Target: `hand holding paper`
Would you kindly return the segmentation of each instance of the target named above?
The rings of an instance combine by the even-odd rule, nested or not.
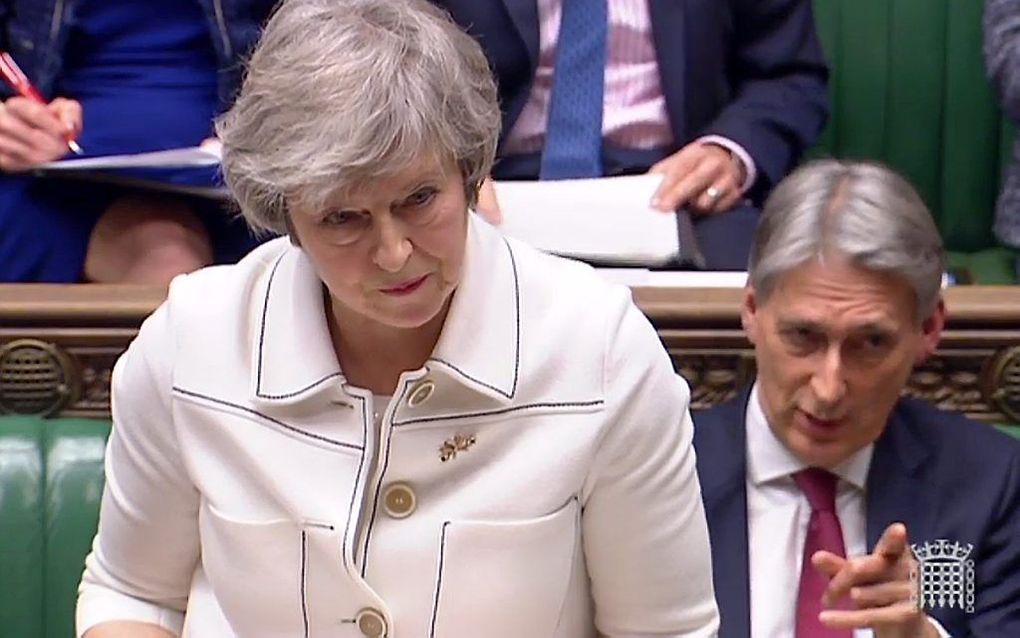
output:
[[[662,178],[658,175],[634,176],[588,179],[544,181],[498,181],[493,183],[503,218],[500,228],[503,232],[551,253],[608,264],[624,264],[654,266],[664,265],[679,257],[681,253],[676,215],[659,213],[648,205]]]
[[[9,98],[0,105],[0,169],[10,173],[27,171],[67,154],[69,150],[68,140],[80,133],[82,125],[82,115],[80,103],[60,97],[47,104],[18,96]]]

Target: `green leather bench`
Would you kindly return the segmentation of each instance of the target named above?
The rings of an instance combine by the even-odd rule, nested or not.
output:
[[[0,421],[0,635],[23,638],[70,638],[73,634],[73,621],[77,586],[96,526],[103,481],[103,454],[110,423],[97,419],[40,419],[32,417],[2,417]],[[1020,439],[1020,427],[1008,429]]]
[[[43,419],[32,417],[1,417],[0,422],[0,635],[22,638],[68,638],[72,637],[76,589],[96,526],[103,483],[103,455],[110,422],[98,419]]]
[[[1008,155],[1012,129],[1003,119],[990,84],[986,81],[982,56],[982,0],[814,0],[818,30],[831,63],[832,119],[814,155],[881,160],[910,178],[932,209],[950,254],[950,267],[968,270],[978,284],[1015,284],[1014,252],[999,245],[992,233],[993,210],[1001,179],[1001,168]]]

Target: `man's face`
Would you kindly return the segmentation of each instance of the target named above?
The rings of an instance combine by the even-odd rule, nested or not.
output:
[[[758,372],[757,380],[762,407],[777,438],[801,460],[811,466],[831,468],[879,437],[913,367],[934,351],[943,327],[945,311],[942,302],[932,315],[919,324],[915,316],[916,300],[908,283],[898,276],[860,268],[841,258],[828,258],[809,262],[780,276],[767,300],[759,299],[748,286],[741,315],[745,330],[755,349]]]

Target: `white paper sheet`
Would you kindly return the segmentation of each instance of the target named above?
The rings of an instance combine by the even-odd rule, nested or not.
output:
[[[744,271],[653,271],[642,268],[596,268],[596,272],[607,280],[632,287],[677,288],[743,288],[747,282],[748,273]],[[953,285],[948,275],[943,275],[942,288]]]
[[[100,156],[98,157],[60,160],[40,165],[38,171],[94,170],[130,168],[173,168],[214,166],[219,164],[221,157],[219,144],[209,144],[198,147],[191,147],[136,154]]]
[[[597,268],[596,270],[601,276],[610,281],[633,287],[692,288],[743,288],[747,280],[747,273],[742,271],[651,271],[647,269],[635,268]]]
[[[676,217],[650,208],[649,202],[662,178],[658,174],[607,178],[545,181],[498,181],[494,183],[496,194],[504,220],[500,227],[503,232],[551,253],[609,264],[615,263],[653,266],[667,263],[679,256],[680,250]]]

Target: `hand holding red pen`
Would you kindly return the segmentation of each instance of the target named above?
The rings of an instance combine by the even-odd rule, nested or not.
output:
[[[0,53],[0,74],[7,83],[21,95],[5,100],[0,106],[0,170],[7,172],[18,172],[28,170],[39,164],[57,159],[67,154],[68,150],[77,148],[73,141],[80,133],[82,126],[82,113],[80,104],[76,101],[58,97],[47,105],[7,53]]]

